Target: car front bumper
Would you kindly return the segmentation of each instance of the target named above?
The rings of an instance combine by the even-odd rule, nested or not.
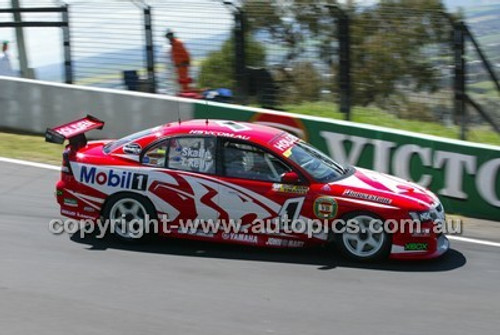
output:
[[[405,260],[410,260],[431,259],[440,257],[448,251],[450,247],[450,244],[448,239],[443,233],[437,237],[430,239],[425,242],[412,242],[410,241],[402,245],[397,244],[393,244],[389,257],[390,259]],[[427,244],[427,250],[408,250],[407,246],[412,244]]]

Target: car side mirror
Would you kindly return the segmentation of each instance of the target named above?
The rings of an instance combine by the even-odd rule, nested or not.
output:
[[[288,172],[286,172],[281,175],[281,182],[287,184],[296,184],[300,183],[300,178],[296,172],[290,171]]]

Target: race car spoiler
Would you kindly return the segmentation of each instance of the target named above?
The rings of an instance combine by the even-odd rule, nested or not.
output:
[[[87,115],[85,118],[79,119],[59,126],[54,128],[47,128],[45,135],[46,142],[54,143],[59,144],[63,144],[66,139],[70,140],[70,145],[84,145],[88,142],[84,134],[90,130],[99,129],[103,129],[105,122],[97,118],[90,115]]]

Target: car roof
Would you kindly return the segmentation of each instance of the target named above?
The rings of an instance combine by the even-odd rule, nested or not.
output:
[[[180,135],[184,134],[189,135],[209,135],[246,140],[264,145],[268,145],[274,140],[288,134],[284,131],[279,129],[255,123],[243,122],[229,120],[207,119],[196,119],[194,120],[168,123],[162,127],[163,136]]]
[[[227,120],[207,119],[197,119],[187,121],[173,122],[136,133],[110,143],[111,147],[107,153],[116,154],[130,154],[125,151],[126,147],[133,143],[138,144],[139,148],[144,148],[158,139],[175,136],[215,136],[243,140],[258,144],[265,147],[273,147],[273,151],[284,152],[291,145],[300,139],[282,130],[259,124]]]

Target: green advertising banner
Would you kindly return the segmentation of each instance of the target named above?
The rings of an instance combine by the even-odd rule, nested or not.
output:
[[[447,212],[473,217],[500,221],[500,147],[455,140],[368,125],[316,117],[215,103],[196,103],[194,109],[194,118],[224,119],[255,122],[281,128],[302,138],[323,151],[340,163],[358,166],[397,176],[404,179],[414,181],[428,188],[438,195]]]

